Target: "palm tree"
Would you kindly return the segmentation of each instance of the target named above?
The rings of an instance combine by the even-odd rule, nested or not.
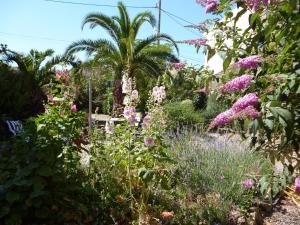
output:
[[[41,87],[44,85],[49,83],[55,71],[55,65],[62,63],[69,64],[75,67],[77,63],[72,56],[54,56],[54,50],[48,49],[44,51],[40,51],[33,49],[27,54],[20,53],[7,49],[7,46],[1,45],[0,50],[0,57],[2,54],[2,61],[9,63],[13,62],[17,64],[19,70],[24,74],[31,76],[35,83],[36,83]]]
[[[66,49],[66,54],[71,54],[82,51],[86,51],[89,55],[93,55],[95,60],[100,63],[111,68],[114,73],[113,108],[113,115],[119,115],[121,111],[123,102],[122,85],[121,80],[123,71],[127,71],[130,78],[141,72],[152,75],[160,75],[162,70],[161,62],[166,60],[171,61],[178,61],[176,57],[168,50],[158,47],[160,46],[153,47],[153,44],[160,40],[166,41],[176,48],[178,53],[178,48],[174,40],[169,36],[165,34],[155,35],[150,36],[142,40],[137,40],[138,33],[143,24],[148,23],[153,27],[155,26],[156,22],[154,15],[150,12],[146,11],[138,14],[131,20],[123,3],[119,2],[118,4],[119,16],[114,16],[110,17],[101,13],[92,13],[86,16],[82,24],[82,28],[89,23],[91,30],[99,26],[105,30],[110,35],[111,40],[106,39],[90,40],[81,40],[73,43]]]

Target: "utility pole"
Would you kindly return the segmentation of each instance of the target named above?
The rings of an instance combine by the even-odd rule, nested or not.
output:
[[[158,0],[157,6],[158,10],[158,22],[157,33],[158,37],[160,35],[161,21],[161,0]],[[160,44],[160,40],[158,38],[158,46]]]

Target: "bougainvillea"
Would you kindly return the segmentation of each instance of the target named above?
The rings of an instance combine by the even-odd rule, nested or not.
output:
[[[244,75],[237,77],[230,81],[220,87],[220,90],[223,92],[232,92],[241,90],[245,89],[249,87],[251,83],[251,81],[253,77],[252,75],[244,74]]]
[[[195,1],[203,7],[205,7],[205,12],[208,13],[209,13],[217,11],[219,3],[219,1],[215,0],[197,0]]]

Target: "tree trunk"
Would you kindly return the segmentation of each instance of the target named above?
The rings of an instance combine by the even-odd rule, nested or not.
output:
[[[112,115],[113,117],[117,117],[121,115],[123,112],[123,107],[124,109],[123,103],[124,95],[123,97],[122,88],[122,81],[120,80],[115,80],[114,82],[113,99],[113,104]]]

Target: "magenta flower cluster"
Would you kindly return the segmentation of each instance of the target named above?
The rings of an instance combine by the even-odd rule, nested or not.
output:
[[[254,56],[251,56],[241,59],[237,62],[232,65],[233,68],[252,69],[256,69],[259,65],[262,61],[263,63],[263,58],[261,56],[257,55],[252,55]]]
[[[248,8],[249,9],[253,11],[257,11],[258,10],[260,6],[267,7],[268,7],[268,5],[276,2],[278,0],[244,0],[246,5]]]
[[[233,104],[232,108],[235,112],[239,112],[245,109],[249,106],[255,106],[258,102],[259,99],[256,93],[250,93],[246,95],[239,99]]]
[[[253,77],[252,75],[244,74],[244,75],[237,77],[221,86],[220,89],[223,92],[232,92],[241,90],[245,89],[249,87],[251,83],[251,81]]]
[[[186,66],[186,62],[179,62],[177,63],[172,63],[172,68],[176,70],[176,71],[180,71],[181,70]]]
[[[241,182],[244,188],[249,189],[253,187],[254,183],[255,182],[251,179],[247,179],[245,180],[244,180]]]
[[[209,126],[209,130],[215,127],[220,126],[226,125],[230,123],[234,120],[238,118],[244,119],[247,118],[255,119],[261,115],[261,113],[257,111],[254,107],[258,102],[259,99],[256,93],[249,93],[236,101],[230,109],[226,111],[221,113],[213,119],[213,120]]]
[[[196,0],[197,3],[204,7],[205,7],[205,12],[208,13],[214,12],[217,11],[219,3],[217,0]]]
[[[58,69],[55,73],[55,77],[56,75],[57,80],[61,80],[62,79],[66,81],[68,81],[70,78],[69,71],[66,69],[62,71],[58,71]]]
[[[197,38],[199,39],[186,40],[179,42],[182,43],[190,45],[194,45],[196,47],[200,47],[204,45],[206,45],[207,41],[207,39],[203,38]]]

